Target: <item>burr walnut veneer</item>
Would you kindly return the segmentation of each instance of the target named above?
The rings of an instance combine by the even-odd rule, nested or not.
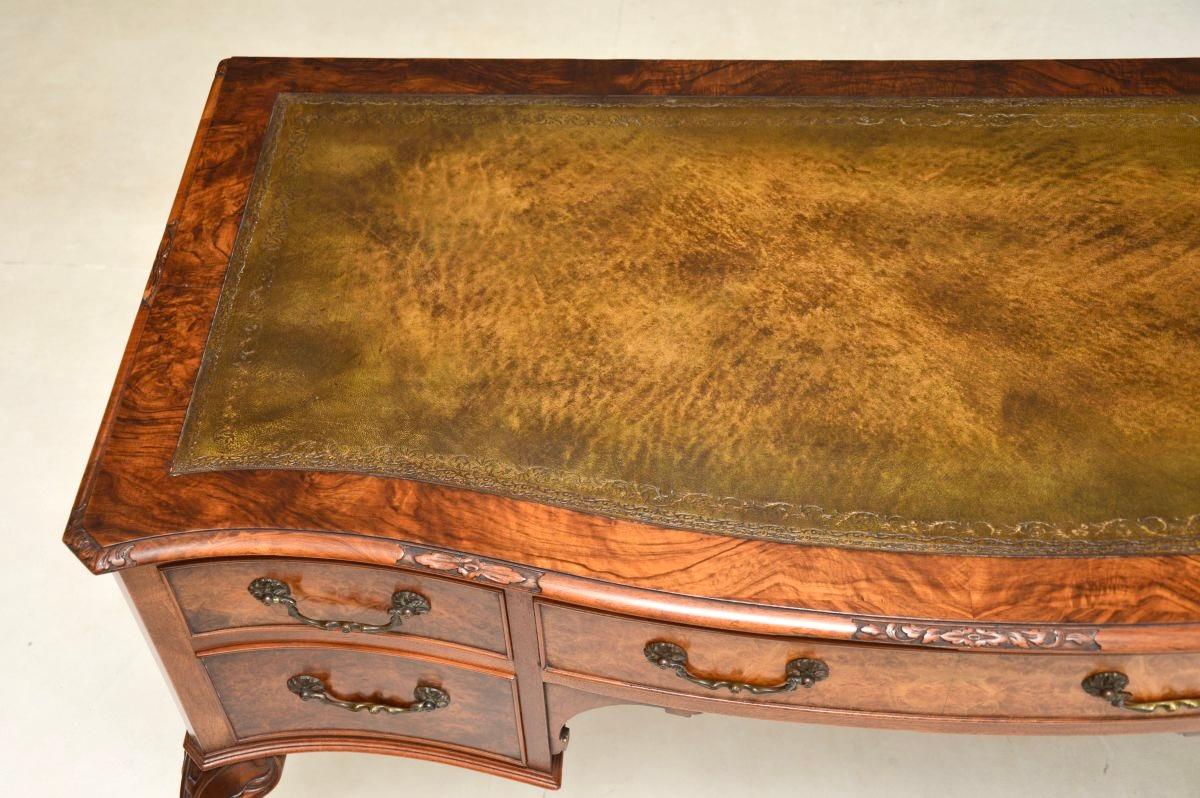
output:
[[[390,753],[452,763],[549,787],[558,786],[569,718],[588,709],[621,703],[779,719],[937,731],[1077,734],[1200,730],[1200,60],[968,62],[373,61],[234,58],[220,65],[64,541],[94,573],[117,572],[186,716],[183,796],[263,795],[276,786],[286,754],[320,749]]]

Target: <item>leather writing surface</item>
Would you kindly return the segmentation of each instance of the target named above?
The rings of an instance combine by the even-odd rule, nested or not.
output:
[[[861,547],[977,553],[1105,553],[1200,550],[1200,267],[1200,104],[1174,100],[640,100],[284,95],[276,110],[174,466],[177,472],[239,468],[349,470],[435,481],[609,515],[736,535]]]

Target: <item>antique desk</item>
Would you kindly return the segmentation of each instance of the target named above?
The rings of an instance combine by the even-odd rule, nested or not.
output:
[[[1071,734],[1200,731],[1200,61],[922,63],[459,61],[233,59],[220,65],[64,541],[94,573],[117,573],[186,715],[184,796],[263,795],[277,783],[285,754],[317,750],[365,751],[425,758],[555,787],[572,715],[608,704],[931,731]]]

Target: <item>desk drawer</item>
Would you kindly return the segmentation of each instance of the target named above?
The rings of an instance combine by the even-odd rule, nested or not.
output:
[[[1067,654],[1015,654],[983,653],[859,643],[816,642],[808,639],[759,636],[664,624],[540,602],[545,664],[548,669],[622,685],[682,693],[714,699],[714,711],[728,710],[730,702],[812,707],[867,713],[916,715],[949,718],[1014,720],[1097,719],[1167,717],[1164,711],[1150,715],[1123,710],[1081,689],[1081,680],[1097,672],[1118,671],[1129,677],[1131,690],[1146,698],[1200,694],[1200,654],[1108,655],[1098,652]],[[797,659],[819,661],[828,674],[810,687],[786,685],[788,663]],[[658,642],[671,644],[686,655],[685,673],[659,667],[647,657],[646,646]],[[739,682],[781,690],[757,694],[747,689],[731,690],[728,685],[706,686],[688,678],[711,682]]]
[[[360,732],[417,738],[460,745],[517,760],[521,758],[514,678],[435,661],[336,647],[313,646],[248,650],[208,655],[201,658],[239,741],[266,735],[313,732]],[[409,708],[422,700],[429,702],[425,711],[392,712],[382,707]],[[326,695],[326,699],[312,697],[316,691]],[[306,689],[310,698],[300,698]]]
[[[492,588],[387,568],[285,559],[262,559],[177,565],[163,570],[193,634],[232,628],[274,625],[307,625],[289,613],[287,604],[266,605],[248,590],[253,581],[266,578],[285,586],[299,613],[310,619],[343,621],[371,625],[386,625],[392,620],[388,611],[397,593],[417,594],[429,606],[416,613],[402,617],[398,626],[380,634],[417,636],[475,647],[503,655],[508,654],[501,592]],[[337,634],[337,628],[315,634]]]

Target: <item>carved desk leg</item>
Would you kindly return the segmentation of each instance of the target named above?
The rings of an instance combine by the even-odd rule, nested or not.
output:
[[[185,753],[180,792],[180,798],[256,798],[267,795],[277,784],[281,777],[285,756],[268,757],[234,763],[204,771]]]

